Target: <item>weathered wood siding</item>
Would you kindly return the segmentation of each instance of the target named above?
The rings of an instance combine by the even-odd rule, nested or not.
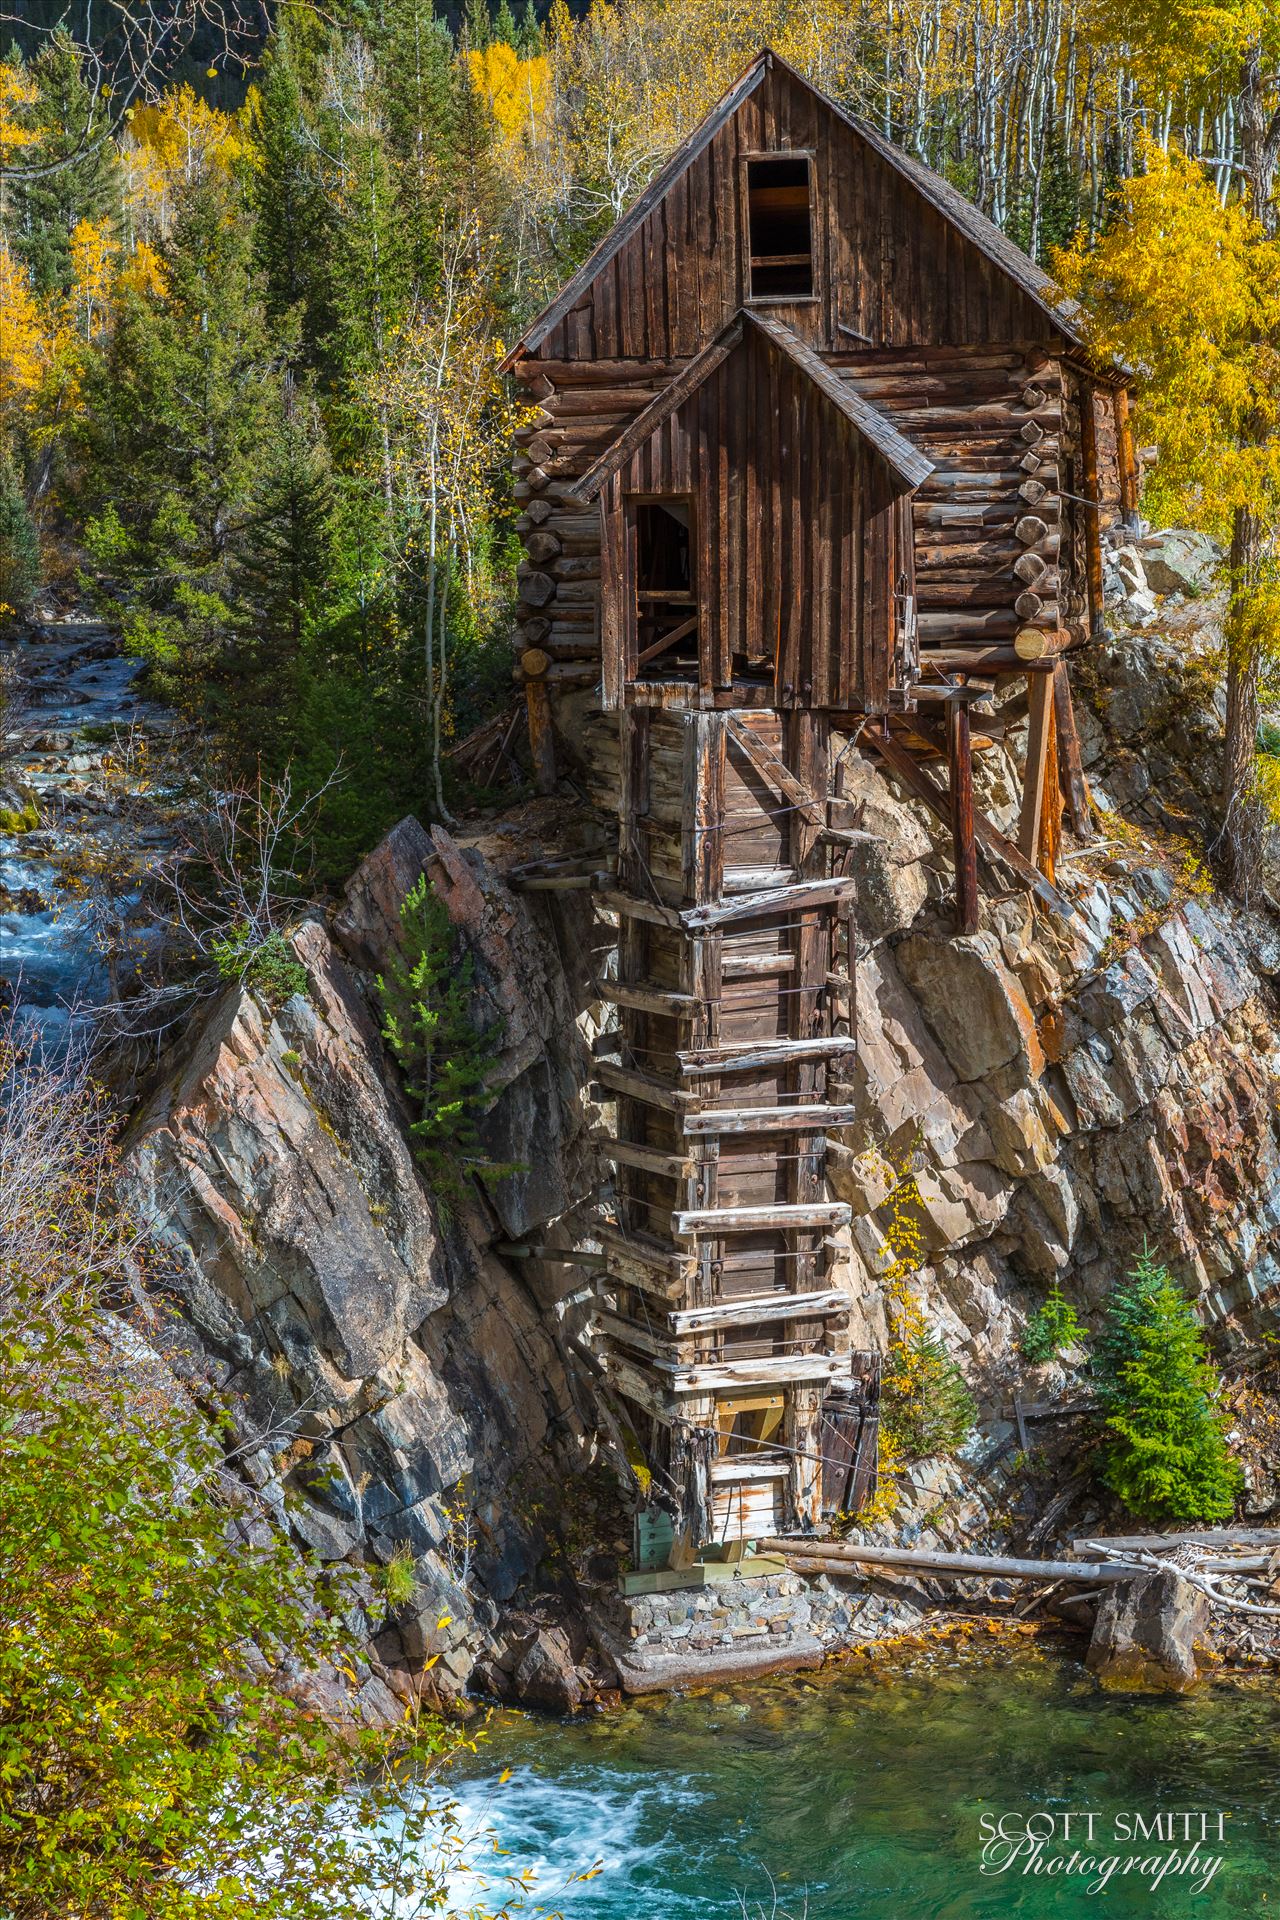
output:
[[[635,671],[634,578],[622,526],[614,526],[631,495],[681,495],[692,498],[703,684],[708,691],[732,687],[734,652],[758,653],[774,660],[777,706],[883,708],[894,682],[894,499],[903,491],[882,460],[803,372],[753,330],[730,356],[629,461],[601,501],[609,564],[601,603],[604,682],[616,700]]]
[[[675,181],[667,195],[605,266],[574,311],[551,330],[536,352],[546,362],[686,357],[696,352],[747,298],[743,162],[746,156],[790,150],[814,155],[813,233],[816,294],[809,300],[768,303],[814,347],[831,352],[851,344],[850,328],[878,346],[1052,341],[1056,332],[1044,310],[931,204],[912,182],[783,68],[775,67]]]

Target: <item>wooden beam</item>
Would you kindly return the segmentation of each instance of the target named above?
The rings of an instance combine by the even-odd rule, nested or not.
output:
[[[1041,1561],[910,1548],[894,1548],[845,1543],[838,1546],[826,1542],[776,1538],[760,1543],[760,1551],[783,1554],[795,1570],[818,1572],[853,1571],[865,1567],[982,1578],[1088,1584],[1115,1583],[1148,1576],[1151,1568],[1136,1562]]]
[[[856,1053],[858,1042],[850,1035],[828,1035],[796,1040],[780,1040],[757,1043],[742,1042],[709,1049],[684,1050],[677,1052],[676,1059],[682,1072],[693,1074],[729,1072]]]
[[[537,647],[524,652],[521,661],[535,791],[540,795],[554,794],[557,784],[557,772],[552,718],[548,684],[550,656]]]
[[[689,1177],[693,1167],[692,1157],[668,1153],[637,1143],[606,1137],[595,1142],[605,1157],[616,1163],[660,1176],[679,1179]]]
[[[1075,911],[1069,902],[976,807],[974,817],[976,841],[987,858],[997,860],[1006,867],[1050,909],[1066,918],[1075,918]],[[908,789],[925,803],[945,825],[949,825],[949,810],[945,798],[924,768],[900,744],[869,731],[863,736]],[[921,727],[930,724],[921,720]]]
[[[1098,508],[1099,490],[1095,398],[1093,387],[1082,380],[1080,387],[1082,485],[1085,500],[1096,504],[1084,507],[1083,528],[1090,633],[1096,636],[1102,629],[1104,617],[1104,601],[1101,539]]]
[[[673,1231],[680,1236],[711,1232],[717,1234],[757,1230],[838,1227],[848,1225],[852,1217],[850,1205],[838,1202],[693,1209],[672,1212]]]
[[[596,979],[594,987],[599,998],[607,1002],[642,1012],[675,1017],[688,1017],[698,1003],[691,996],[670,990],[651,988],[605,979]]]
[[[812,824],[821,825],[825,820],[825,809],[820,801],[787,767],[784,761],[750,726],[735,713],[727,715],[727,728],[731,740],[742,752],[767,786],[783,801],[795,806]]]
[[[583,1230],[599,1242],[610,1259],[609,1272],[614,1272],[613,1257],[642,1266],[667,1276],[674,1281],[684,1281],[691,1278],[696,1271],[697,1261],[693,1253],[665,1246],[634,1234],[625,1233],[608,1222],[586,1220]]]
[[[751,1326],[800,1318],[846,1316],[851,1308],[851,1297],[843,1291],[830,1289],[803,1293],[760,1296],[719,1302],[708,1307],[671,1311],[668,1315],[669,1326],[675,1335],[713,1331],[719,1328]]]
[[[775,1356],[707,1364],[693,1367],[677,1366],[670,1369],[669,1388],[676,1393],[714,1392],[741,1387],[784,1385],[808,1381],[821,1381],[850,1377],[850,1355],[812,1354],[808,1355]]]
[[[682,924],[680,912],[676,909],[623,892],[614,885],[612,876],[601,874],[593,885],[600,908],[672,930],[679,930]]]
[[[685,1135],[814,1132],[856,1124],[859,1110],[855,1107],[818,1104],[797,1104],[789,1105],[693,1110],[683,1113],[682,1128]]]
[[[814,906],[836,904],[854,892],[854,883],[847,878],[834,876],[823,880],[805,881],[686,910],[680,916],[681,925],[690,930],[718,927],[737,921]]]
[[[1088,839],[1091,831],[1089,796],[1084,773],[1066,663],[1060,662],[1055,665],[1053,678],[1054,684],[1055,729],[1059,762],[1059,775],[1072,832],[1077,838]]]
[[[1114,402],[1121,518],[1127,530],[1136,531],[1139,521],[1139,486],[1137,465],[1134,450],[1128,391],[1121,386],[1114,390]]]
[[[975,832],[972,753],[968,705],[958,704],[948,710],[947,725],[950,804],[956,883],[956,917],[958,934],[971,935],[979,929],[979,905]]]
[[[1051,678],[1043,675],[1032,683],[1029,691],[1030,715],[1018,841],[1019,850],[1028,862],[1034,862],[1038,851],[1045,794],[1045,776],[1050,740],[1053,700],[1053,683]]]
[[[609,1061],[598,1061],[593,1068],[594,1077],[611,1091],[676,1114],[692,1096],[646,1075],[625,1069]]]
[[[731,1456],[710,1462],[709,1477],[713,1486],[761,1483],[786,1479],[791,1471],[790,1460],[753,1459],[749,1456]]]

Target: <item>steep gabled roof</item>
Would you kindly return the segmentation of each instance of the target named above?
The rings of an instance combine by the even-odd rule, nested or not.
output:
[[[677,180],[763,80],[771,67],[777,67],[810,93],[875,151],[1041,309],[1065,337],[1078,346],[1086,345],[1077,325],[1079,308],[1076,302],[1055,299],[1052,280],[1002,231],[947,181],[827,96],[770,49],[763,50],[674,153],[624,215],[601,240],[580,268],[530,325],[504,358],[502,367],[507,370],[523,353],[536,349],[550,331],[576,306],[603,268],[639,228]]]
[[[898,431],[881,411],[860,396],[779,318],[744,308],[653,398],[588,469],[573,489],[574,497],[586,504],[594,501],[607,481],[741,344],[749,327],[764,337],[813,382],[830,405],[840,412],[878,453],[906,489],[914,489],[934,471],[932,463]]]

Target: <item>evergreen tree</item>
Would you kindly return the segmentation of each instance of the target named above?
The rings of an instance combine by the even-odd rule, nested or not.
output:
[[[80,220],[99,220],[117,213],[120,206],[119,166],[114,142],[97,138],[105,109],[86,83],[77,53],[66,38],[54,39],[31,63],[28,73],[38,93],[29,118],[38,135],[39,173],[17,179],[9,189],[11,230],[16,251],[31,271],[34,290],[39,296],[68,292],[72,283],[71,235]]]
[[[1124,1323],[1115,1329],[1114,1352],[1130,1350],[1133,1356],[1121,1363],[1106,1423],[1108,1438],[1103,1457],[1103,1481],[1136,1515],[1153,1519],[1211,1521],[1231,1518],[1242,1475],[1229,1454],[1219,1402],[1219,1383],[1207,1357],[1203,1335],[1193,1310],[1165,1272],[1138,1296],[1128,1293]]]
[[[239,695],[227,719],[245,759],[260,758],[272,770],[281,766],[294,752],[295,690],[305,644],[323,621],[333,564],[333,501],[329,459],[319,415],[310,394],[299,388],[292,373],[286,373],[275,392],[278,405],[269,424],[256,491],[236,529],[227,588],[236,630],[225,668]]]
[[[40,540],[27,507],[16,465],[7,450],[0,448],[0,629],[11,613],[23,611],[34,595],[41,577]]]
[[[265,52],[254,102],[253,131],[259,154],[253,174],[252,205],[255,262],[268,318],[278,322],[296,313],[307,363],[316,365],[334,325],[330,285],[325,270],[333,216],[311,127],[311,92],[324,43],[314,15],[293,5],[280,9],[272,39]]]
[[[515,46],[523,59],[533,58],[546,52],[543,32],[538,20],[533,0],[527,0],[520,19]]]
[[[1105,1406],[1117,1406],[1123,1402],[1123,1370],[1138,1356],[1141,1328],[1146,1322],[1153,1296],[1168,1278],[1167,1270],[1144,1248],[1131,1273],[1113,1288],[1107,1303],[1105,1318],[1093,1346],[1091,1366],[1100,1398]]]
[[[494,37],[489,9],[488,0],[465,0],[463,15],[463,36],[466,46],[478,52],[488,46]]]
[[[253,274],[251,234],[236,185],[216,169],[191,183],[163,257],[164,283],[158,291],[126,293],[102,363],[94,370],[85,444],[90,496],[101,504],[88,526],[89,551],[111,578],[128,644],[167,676],[169,688],[214,716],[235,703],[223,681],[233,613],[227,598],[233,537],[260,494],[286,345],[269,327]]]

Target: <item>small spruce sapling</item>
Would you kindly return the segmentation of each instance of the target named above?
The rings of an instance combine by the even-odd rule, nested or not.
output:
[[[1208,1360],[1203,1334],[1193,1309],[1165,1271],[1145,1261],[1140,1292],[1133,1284],[1120,1291],[1121,1322],[1109,1326],[1113,1354],[1124,1355],[1103,1397],[1108,1409],[1102,1479],[1136,1515],[1154,1519],[1211,1521],[1231,1518],[1242,1475],[1228,1448],[1218,1378]]]
[[[1074,1307],[1064,1299],[1056,1279],[1047,1297],[1029,1318],[1020,1342],[1023,1355],[1034,1366],[1056,1358],[1064,1349],[1080,1346],[1085,1336]]]
[[[491,1185],[519,1168],[487,1159],[477,1124],[484,1110],[488,1080],[496,1064],[497,1027],[477,1031],[470,1015],[474,969],[470,955],[456,960],[453,930],[447,911],[422,874],[401,905],[402,952],[391,960],[388,976],[377,976],[384,1017],[383,1035],[399,1065],[418,1116],[410,1123],[417,1157],[430,1176],[436,1197],[446,1214],[461,1198],[469,1175]]]

